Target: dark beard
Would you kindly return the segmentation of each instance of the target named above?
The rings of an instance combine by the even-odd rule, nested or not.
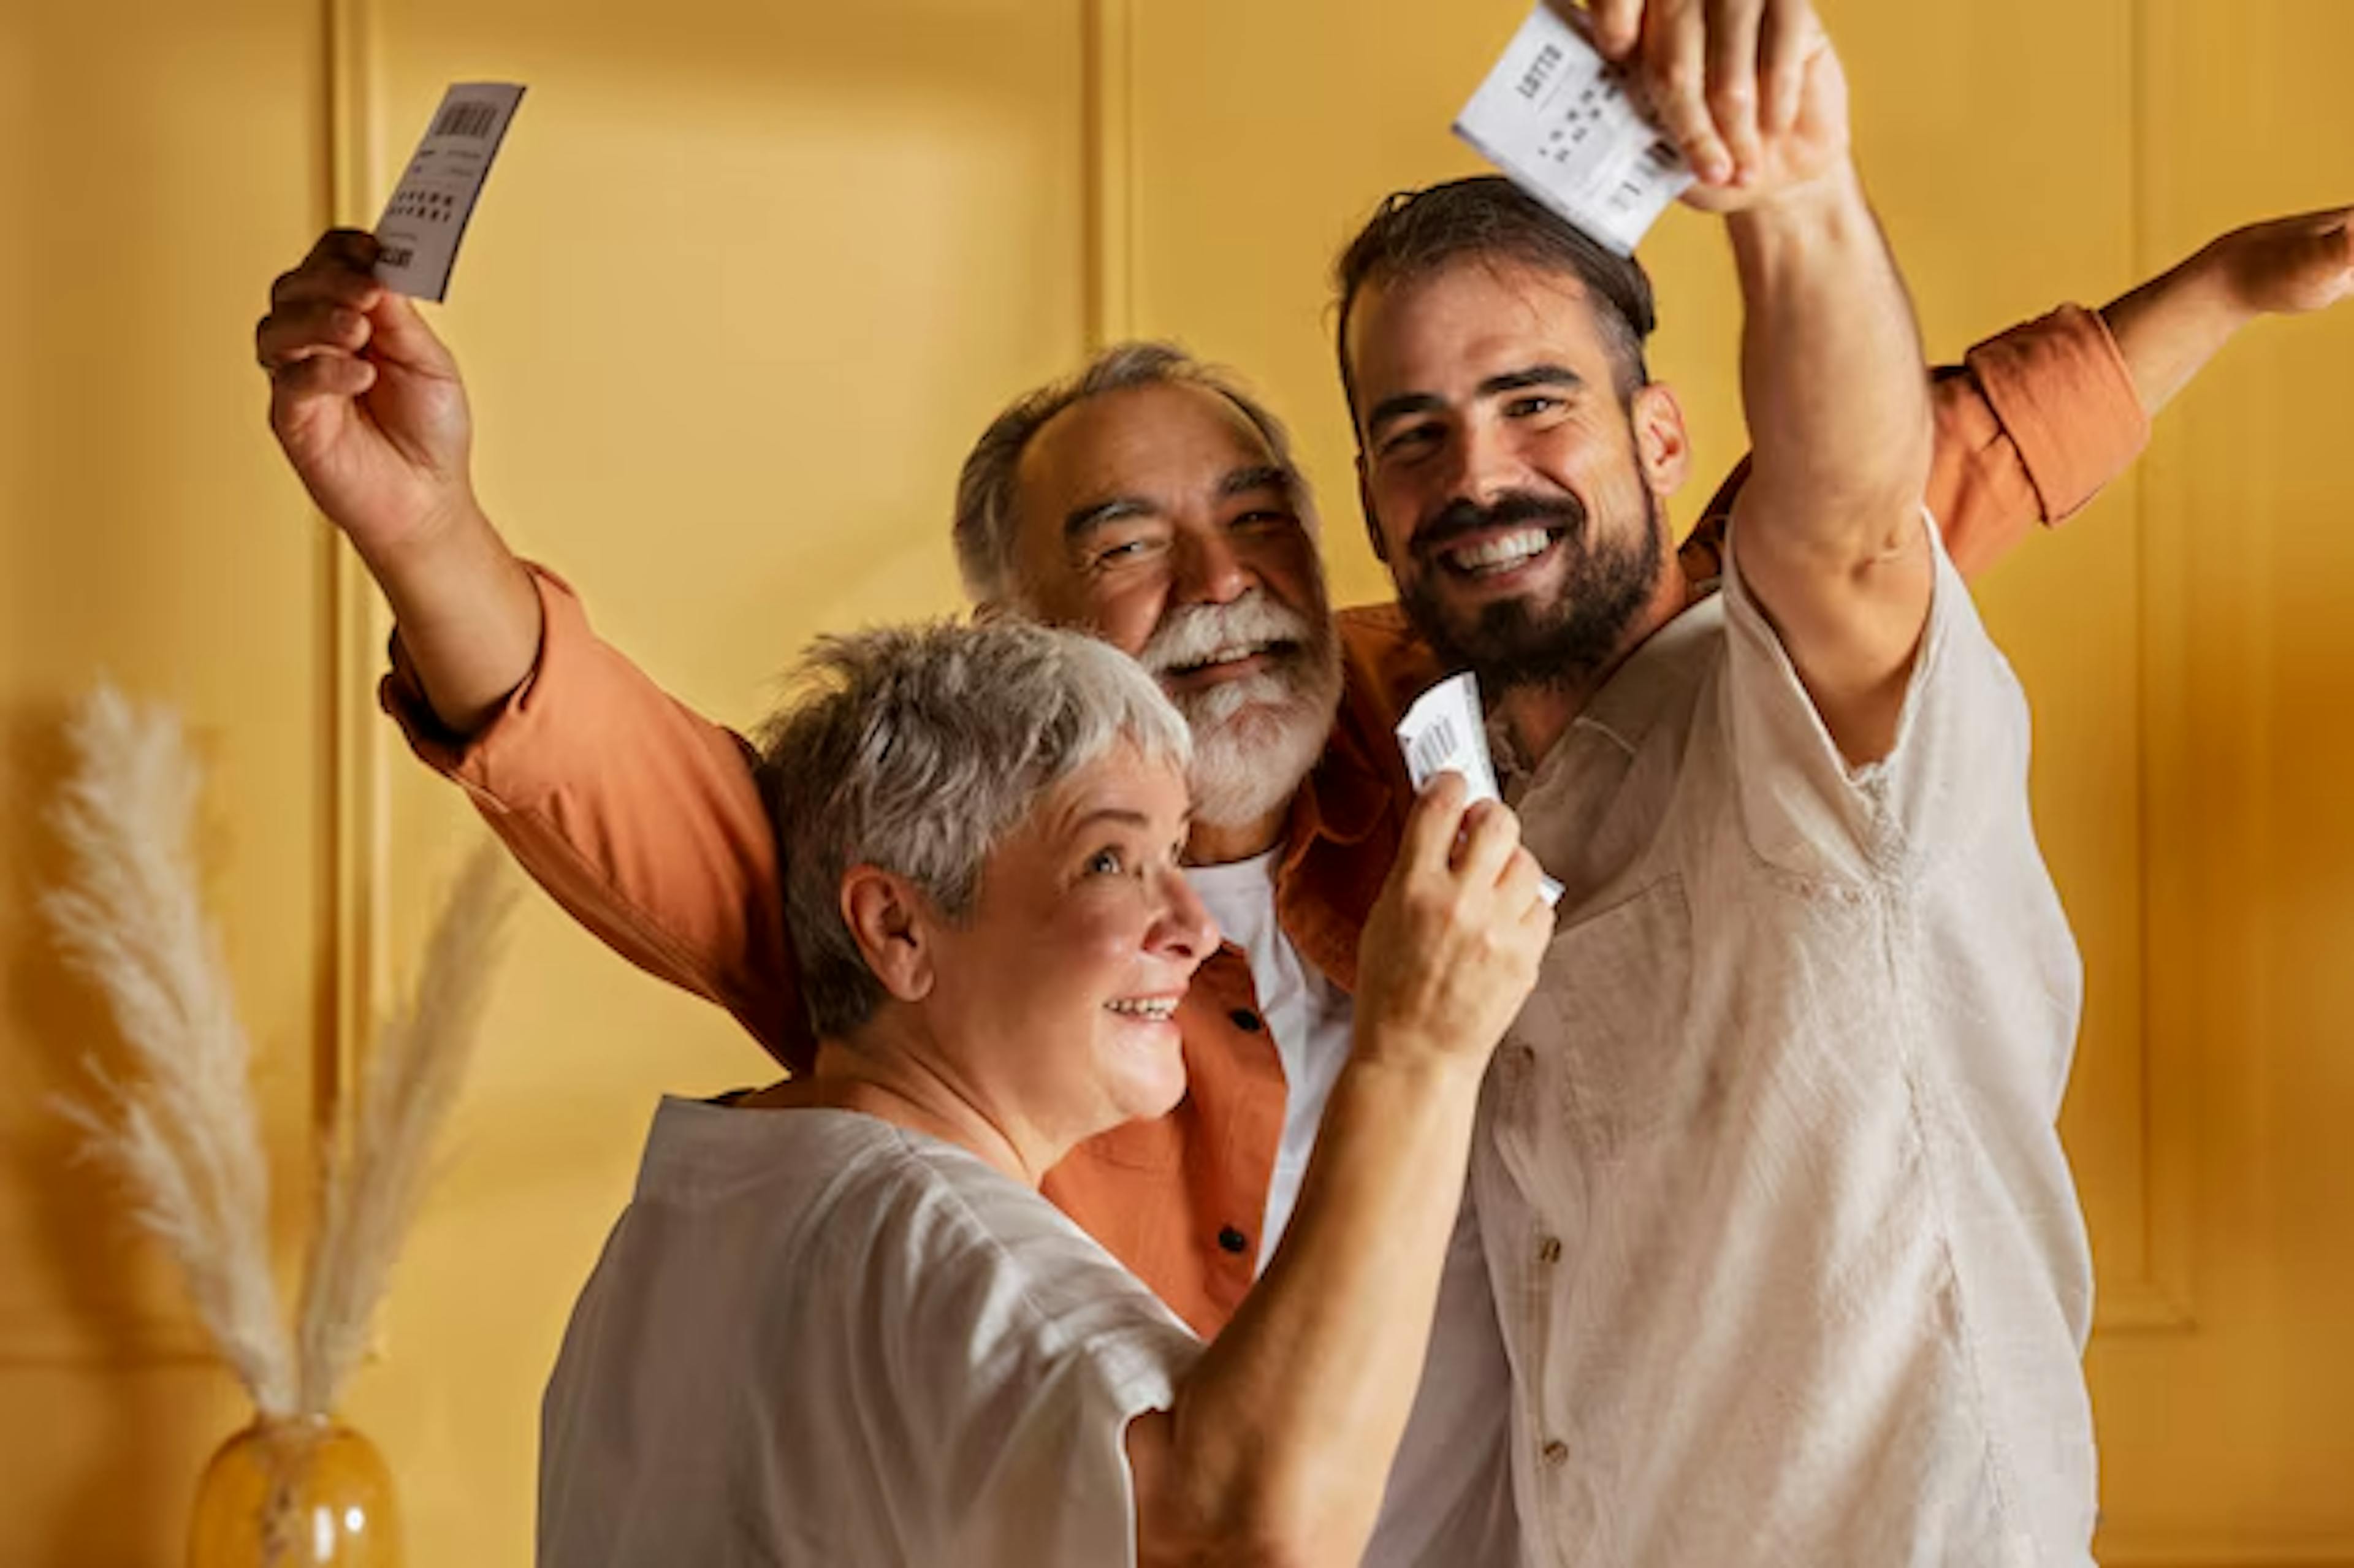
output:
[[[1420,633],[1449,665],[1472,669],[1485,693],[1497,694],[1514,688],[1562,689],[1592,685],[1622,652],[1624,640],[1658,589],[1664,563],[1663,532],[1657,497],[1645,489],[1643,524],[1633,538],[1596,539],[1585,507],[1574,498],[1553,500],[1513,493],[1483,509],[1459,498],[1427,524],[1411,546],[1422,568],[1400,594],[1401,603]],[[1437,588],[1440,574],[1448,570],[1437,557],[1447,542],[1478,529],[1531,524],[1561,533],[1567,574],[1560,593],[1551,603],[1511,599],[1488,604],[1468,618],[1445,608]]]

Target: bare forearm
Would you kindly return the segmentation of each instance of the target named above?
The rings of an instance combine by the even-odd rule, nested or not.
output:
[[[1755,459],[1742,513],[1798,544],[1849,558],[1868,557],[1884,549],[1890,533],[1909,520],[1925,482],[1932,440],[1931,400],[1911,302],[1851,165],[1844,164],[1816,185],[1727,219],[1744,298],[1743,385]]]
[[[2226,270],[2214,246],[2209,247],[2107,305],[2100,312],[2125,361],[2144,409],[2153,416],[2179,393],[2257,312],[2236,297]]]
[[[1477,1095],[1477,1065],[1401,1066],[1357,1060],[1334,1086],[1295,1219],[1265,1277],[1187,1380],[1167,1421],[1167,1503],[1174,1534],[1257,1562],[1355,1563],[1372,1529],[1426,1350],[1439,1277],[1459,1202]]]
[[[438,719],[451,731],[462,736],[475,732],[533,671],[541,638],[541,607],[529,574],[480,511],[472,510],[383,551],[361,550],[363,561],[387,598],[404,648]]]

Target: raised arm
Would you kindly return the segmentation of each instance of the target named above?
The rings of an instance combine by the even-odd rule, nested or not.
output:
[[[742,740],[677,703],[591,630],[568,588],[515,558],[475,502],[469,471],[471,425],[457,365],[412,305],[373,281],[371,238],[340,230],[324,236],[300,267],[278,280],[257,334],[258,357],[271,377],[270,425],[315,503],[352,543],[389,600],[398,628],[384,700],[422,758],[461,784],[519,861],[570,913],[635,965],[726,1007],[781,1061],[802,1065],[811,1046],[784,932],[774,843]]]
[[[1831,736],[1851,763],[1877,758],[1893,744],[1906,677],[1929,604],[1933,556],[1920,518],[1933,443],[1931,405],[1911,305],[1850,157],[1846,84],[1838,58],[1806,0],[1755,0],[1710,8],[1651,5],[1641,15],[1641,49],[1656,111],[1707,179],[1685,198],[1696,207],[1725,213],[1744,298],[1743,387],[1754,447],[1752,472],[1739,500],[1732,547],[1742,576],[1766,613]]]
[[[530,579],[476,503],[470,477],[471,417],[455,362],[410,302],[374,281],[375,239],[365,233],[340,229],[323,236],[304,261],[272,285],[270,312],[256,327],[257,357],[271,379],[270,427],[320,511],[345,535],[387,598],[424,692],[443,727],[458,735],[471,734],[530,673],[540,639],[539,605]]]
[[[1140,1563],[1355,1564],[1371,1533],[1424,1361],[1440,1276],[1461,1196],[1479,1081],[1491,1051],[1532,986],[1553,921],[1511,813],[1491,802],[1466,817],[1460,779],[1447,775],[1414,808],[1393,874],[1364,932],[1352,1055],[1330,1097],[1296,1214],[1265,1275],[1178,1389],[1173,1410],[1137,1417],[1128,1445],[1137,1488]]]

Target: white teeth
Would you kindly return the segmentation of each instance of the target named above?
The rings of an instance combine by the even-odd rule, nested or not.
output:
[[[1241,661],[1262,652],[1267,645],[1253,643],[1227,645],[1213,651],[1196,661],[1189,662],[1183,668],[1193,670]]]
[[[1164,1022],[1172,1017],[1177,1006],[1175,999],[1129,999],[1110,1001],[1105,1004],[1108,1010],[1126,1015],[1143,1018],[1150,1021]]]
[[[1516,565],[1543,552],[1550,541],[1544,530],[1532,529],[1497,537],[1480,544],[1447,552],[1447,558],[1457,569],[1470,572],[1489,571]]]

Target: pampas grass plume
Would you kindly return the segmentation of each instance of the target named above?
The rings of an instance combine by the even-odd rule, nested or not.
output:
[[[292,1410],[298,1378],[270,1266],[269,1173],[249,1083],[250,1046],[236,1014],[217,935],[203,912],[191,846],[201,775],[175,717],[165,709],[141,710],[104,684],[82,704],[68,726],[73,767],[54,818],[70,865],[66,885],[42,900],[65,960],[105,995],[134,1073],[119,1080],[88,1059],[98,1097],[62,1107],[85,1132],[87,1153],[120,1176],[132,1196],[135,1222],[178,1262],[199,1319],[261,1414],[280,1416]]]
[[[103,992],[127,1051],[129,1073],[117,1076],[86,1058],[97,1096],[61,1107],[85,1134],[87,1153],[118,1175],[131,1196],[135,1222],[177,1261],[201,1323],[263,1417],[330,1414],[366,1349],[371,1321],[428,1184],[435,1139],[454,1103],[472,1055],[514,889],[502,856],[487,843],[472,856],[438,922],[411,997],[378,1031],[351,1104],[325,1144],[320,1213],[302,1280],[296,1330],[290,1337],[270,1266],[269,1171],[249,1082],[250,1046],[238,1018],[217,934],[205,916],[190,845],[202,775],[171,712],[140,708],[101,683],[69,723],[72,767],[54,819],[69,857],[67,882],[42,901],[66,962]]]
[[[365,1067],[357,1105],[340,1128],[328,1157],[321,1220],[305,1275],[297,1329],[300,1409],[323,1414],[333,1408],[366,1350],[374,1313],[388,1287],[391,1270],[428,1185],[436,1135],[454,1103],[473,1050],[515,887],[496,846],[484,844],[471,857],[437,923],[414,991],[403,1008],[380,1026]]]

